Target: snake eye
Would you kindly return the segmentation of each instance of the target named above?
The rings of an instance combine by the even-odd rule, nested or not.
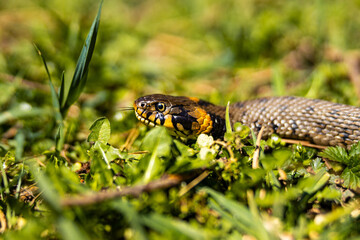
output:
[[[164,103],[160,102],[158,104],[157,102],[155,106],[157,111],[161,112],[165,111],[166,106],[165,105]]]

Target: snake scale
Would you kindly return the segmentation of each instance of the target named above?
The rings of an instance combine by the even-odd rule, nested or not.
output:
[[[339,146],[348,148],[353,144],[360,140],[360,108],[343,104],[339,104],[317,99],[310,99],[299,97],[288,96],[284,97],[269,97],[239,102],[230,105],[229,112],[232,124],[239,122],[252,128],[257,134],[264,125],[263,138],[266,138],[275,133],[283,138],[302,140],[306,140],[318,145],[327,146]],[[134,103],[135,114],[140,121],[149,126],[162,125],[169,129],[172,134],[176,136],[190,138],[196,138],[199,134],[203,133],[211,135],[215,138],[222,138],[226,130],[225,125],[225,107],[216,105],[193,97],[163,95],[159,94],[154,94],[138,98]]]

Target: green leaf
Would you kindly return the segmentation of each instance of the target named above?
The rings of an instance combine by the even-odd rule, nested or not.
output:
[[[159,140],[157,140],[157,143],[153,150],[150,158],[148,162],[148,165],[143,178],[144,182],[147,183],[159,172],[160,172],[161,166],[160,159],[157,157],[159,144]]]
[[[160,148],[158,150],[159,153],[158,156],[161,157],[166,157],[170,156],[171,150],[172,138],[164,127],[157,127],[152,129],[151,129],[146,135],[143,140],[141,147],[142,150],[146,150],[152,152],[156,147]]]
[[[271,185],[275,190],[277,189],[281,189],[281,184],[277,178],[274,173],[275,172],[271,170],[271,171],[268,172],[268,180]]]
[[[112,171],[111,170],[111,166],[108,159],[107,158],[106,153],[109,147],[109,146],[105,144],[100,142],[96,142],[92,148],[90,149],[89,153],[91,160],[91,167],[90,172],[93,179],[89,183],[92,189],[96,190],[100,190],[102,188],[107,187],[111,187],[113,184],[113,178],[114,176]]]
[[[308,193],[310,195],[314,194],[316,192],[321,189],[324,185],[328,183],[328,181],[330,178],[330,174],[326,172],[326,170],[327,169],[323,168],[314,176],[312,176],[308,178],[305,178],[303,184],[305,186],[304,188],[304,192]]]
[[[350,163],[349,165],[355,166],[360,164],[360,142],[357,143],[352,145],[349,151]]]
[[[88,137],[88,141],[91,142],[98,142],[96,141],[106,144],[109,140],[111,131],[110,124],[109,120],[105,117],[100,117],[102,118],[99,118],[94,122],[90,128],[91,132]]]
[[[327,148],[322,152],[318,155],[329,159],[330,160],[342,163],[348,163],[349,161],[349,156],[346,150],[347,149],[345,149],[341,147],[338,146],[334,147],[329,147]]]
[[[346,187],[349,187],[353,189],[360,187],[360,166],[356,166],[351,168],[349,167],[345,168],[341,176],[342,177],[344,181],[343,185]]]
[[[165,170],[165,165],[161,163],[161,158],[167,158],[171,156],[171,151],[172,139],[169,135],[167,131],[164,127],[158,127],[150,130],[145,137],[141,146],[142,149],[151,152],[151,154],[144,157],[141,161],[140,168],[142,168],[146,171],[143,177],[143,181],[146,183]]]
[[[89,66],[95,46],[98,30],[100,22],[100,18],[102,6],[103,1],[101,1],[97,15],[93,22],[79,57],[72,80],[70,84],[69,90],[67,94],[65,94],[63,89],[61,89],[60,94],[62,102],[61,103],[61,110],[62,116],[66,116],[65,115],[69,107],[78,99],[86,84]],[[62,85],[64,85],[63,82],[62,80]]]
[[[180,152],[181,156],[185,156],[190,157],[195,155],[196,151],[192,148],[191,148],[179,141],[175,139],[174,142],[175,145],[179,152]]]
[[[320,201],[320,200],[325,199],[330,201],[333,200],[338,200],[338,202],[341,198],[341,190],[333,187],[326,187],[321,191],[320,191],[316,194],[316,198]]]

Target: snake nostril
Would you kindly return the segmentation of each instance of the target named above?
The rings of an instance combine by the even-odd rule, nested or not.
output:
[[[144,102],[140,102],[139,105],[141,108],[145,108],[146,107],[146,103]]]

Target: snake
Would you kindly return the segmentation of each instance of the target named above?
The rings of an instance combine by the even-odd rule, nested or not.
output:
[[[251,128],[257,135],[263,127],[262,138],[269,138],[273,133],[282,138],[308,141],[314,144],[324,146],[338,146],[350,149],[352,145],[360,140],[360,108],[353,106],[317,99],[311,99],[302,97],[288,96],[282,96],[280,97],[267,97],[237,102],[229,106],[229,115],[231,124],[238,122]],[[195,138],[201,134],[211,135],[216,139],[223,138],[226,131],[225,117],[226,107],[213,104],[195,97],[163,95],[164,94],[153,94],[138,98],[133,105],[137,119],[146,125],[151,127],[160,126],[166,127],[172,135],[182,138]]]

